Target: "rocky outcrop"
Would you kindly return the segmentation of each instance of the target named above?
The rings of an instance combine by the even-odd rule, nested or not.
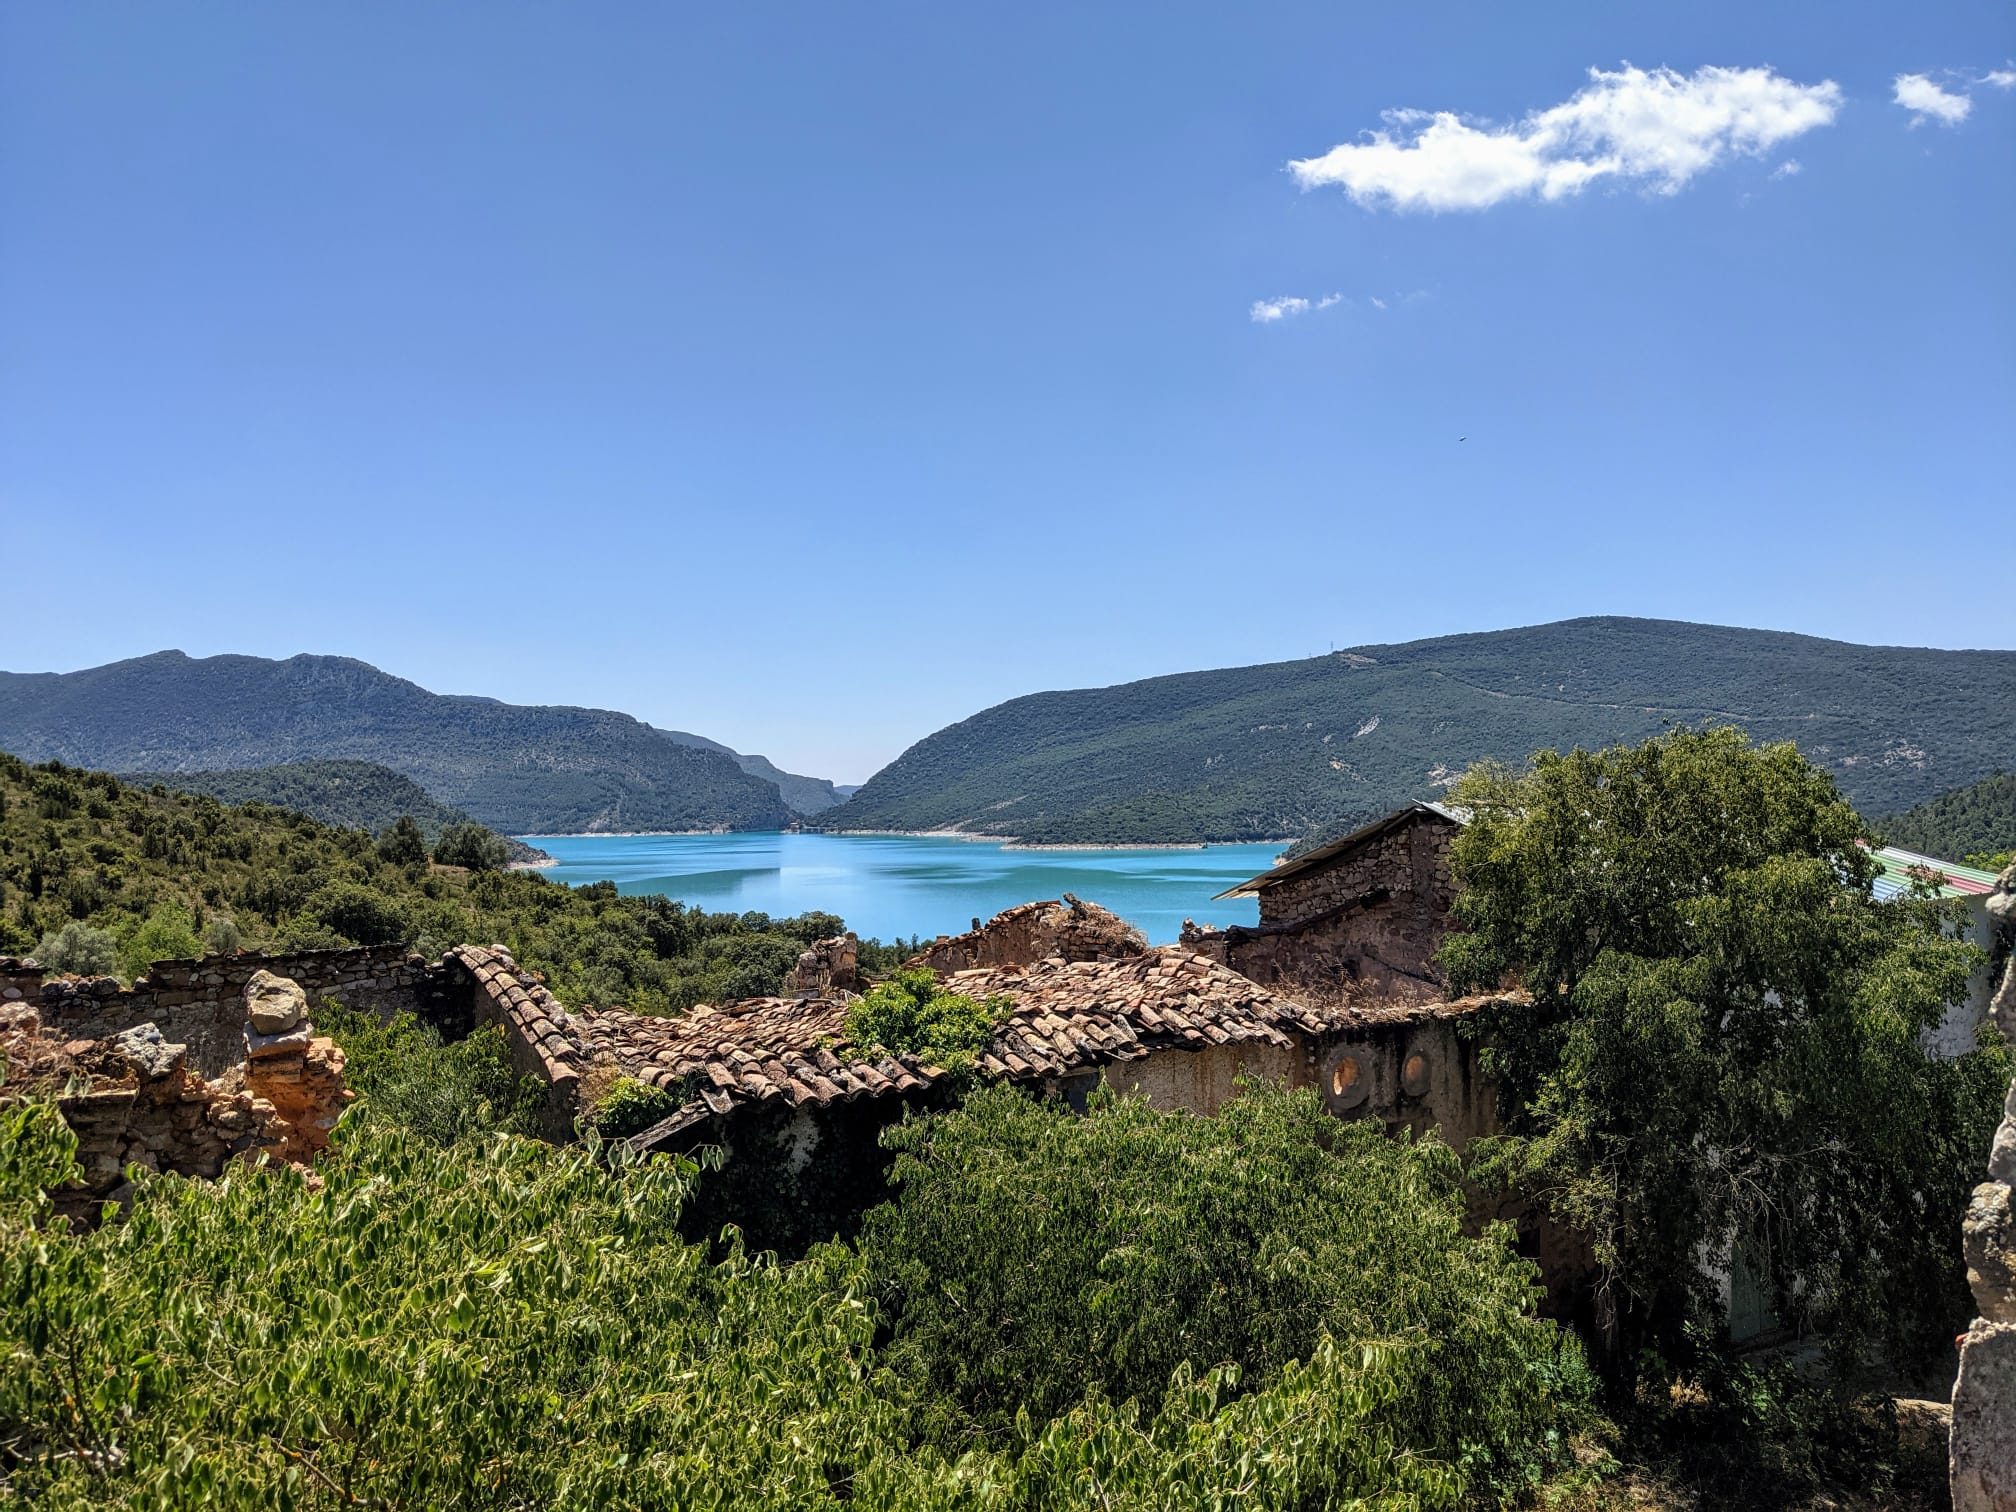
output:
[[[1989,1180],[1976,1188],[1962,1229],[1968,1276],[1979,1313],[1962,1340],[1960,1368],[1954,1389],[1950,1449],[1950,1482],[1954,1512],[2016,1512],[2016,1215],[2016,1083],[2012,1083],[1989,1157]],[[2016,864],[2003,873],[1986,908],[1997,929],[1996,954],[2002,958],[2002,979],[1989,1011],[2000,1033],[2016,1045]]]
[[[1027,903],[1002,912],[983,925],[977,918],[970,932],[941,938],[905,965],[928,967],[943,974],[981,968],[1031,965],[1047,959],[1060,958],[1067,962],[1114,960],[1142,954],[1149,947],[1141,932],[1104,908],[1066,893],[1061,899]]]

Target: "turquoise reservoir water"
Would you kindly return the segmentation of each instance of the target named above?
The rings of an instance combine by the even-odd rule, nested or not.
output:
[[[1253,899],[1213,903],[1212,895],[1267,868],[1282,849],[1275,845],[1230,845],[1194,849],[1016,850],[998,843],[923,837],[740,833],[723,835],[523,836],[560,862],[542,875],[569,885],[611,879],[623,893],[659,893],[711,911],[762,911],[779,917],[817,909],[839,914],[857,934],[882,938],[959,932],[1005,908],[1069,891],[1114,911],[1143,930],[1154,944],[1175,942],[1184,918],[1220,925],[1258,920]]]

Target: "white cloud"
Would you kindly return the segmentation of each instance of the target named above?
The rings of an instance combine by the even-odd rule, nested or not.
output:
[[[1903,74],[1895,77],[1893,97],[1894,102],[1912,112],[1914,127],[1929,118],[1946,125],[1957,125],[1971,113],[1972,99],[1966,94],[1949,91],[1924,74]]]
[[[1304,189],[1336,185],[1363,207],[1402,210],[1476,210],[1526,196],[1558,201],[1605,177],[1639,181],[1662,193],[1674,193],[1703,171],[1732,154],[1756,155],[1835,119],[1842,93],[1832,80],[1808,86],[1782,77],[1769,68],[1706,67],[1684,76],[1670,69],[1643,70],[1627,65],[1615,72],[1590,69],[1590,83],[1565,102],[1506,125],[1468,120],[1452,112],[1386,111],[1387,128],[1287,166]]]
[[[1272,323],[1287,317],[1301,314],[1310,309],[1310,301],[1300,297],[1283,297],[1278,299],[1255,301],[1251,306],[1249,312],[1252,321],[1258,323]]]
[[[2016,68],[1993,70],[1984,75],[1982,82],[2000,89],[2016,89]]]
[[[1313,300],[1297,296],[1289,296],[1268,300],[1255,301],[1249,308],[1250,319],[1256,323],[1273,323],[1314,310],[1320,312],[1344,301],[1342,293],[1332,293]]]
[[[1388,308],[1387,302],[1379,297],[1374,296],[1369,299],[1373,306],[1382,311]]]
[[[1787,159],[1776,167],[1770,176],[1774,179],[1780,179],[1796,176],[1803,171],[1803,165],[1798,159]]]

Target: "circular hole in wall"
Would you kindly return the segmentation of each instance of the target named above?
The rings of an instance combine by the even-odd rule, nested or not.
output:
[[[1426,1056],[1417,1052],[1408,1056],[1403,1065],[1401,1080],[1402,1090],[1407,1096],[1420,1097],[1425,1095],[1429,1086],[1429,1066]]]
[[[1343,1107],[1351,1107],[1365,1100],[1370,1090],[1368,1074],[1364,1065],[1356,1056],[1346,1053],[1337,1062],[1330,1077],[1332,1097]]]

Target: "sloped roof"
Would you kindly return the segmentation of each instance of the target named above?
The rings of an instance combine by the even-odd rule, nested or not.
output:
[[[976,1056],[981,1071],[1016,1081],[1066,1075],[1166,1049],[1200,1050],[1215,1045],[1249,1043],[1288,1047],[1292,1028],[1315,1028],[1322,1019],[1207,958],[1171,945],[1117,960],[1070,962],[1055,957],[1027,966],[981,967],[945,977],[948,989],[979,998],[1005,996],[1013,1005],[997,1034]],[[789,1107],[816,1106],[924,1089],[945,1073],[920,1057],[865,1053],[844,1039],[844,1005],[836,1001],[768,998],[697,1010],[681,1018],[650,1018],[615,1010],[582,1010],[571,1017],[585,1054],[608,1057],[623,1073],[668,1089],[692,1079],[699,1096],[672,1117],[635,1138],[643,1148],[740,1106],[780,1099]]]
[[[1887,845],[1871,853],[1881,869],[1873,885],[1874,896],[1885,900],[1908,894],[1917,880],[1934,882],[1938,897],[1984,897],[1996,891],[1997,877],[1994,873]]]
[[[1467,822],[1467,811],[1431,801],[1417,801],[1291,860],[1280,862],[1268,870],[1216,895],[1214,900],[1253,895],[1327,861],[1359,849],[1405,823],[1424,815],[1431,815],[1458,826]]]

